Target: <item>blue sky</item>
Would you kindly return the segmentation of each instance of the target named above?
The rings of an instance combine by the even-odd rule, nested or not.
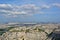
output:
[[[60,0],[0,0],[0,23],[9,22],[60,22]]]

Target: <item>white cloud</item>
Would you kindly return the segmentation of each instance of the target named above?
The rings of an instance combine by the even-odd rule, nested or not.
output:
[[[14,7],[10,4],[0,4],[0,10],[12,10],[13,8]]]
[[[0,12],[5,13],[4,16],[5,14],[9,16],[14,15],[14,17],[17,17],[19,15],[28,15],[39,14],[43,14],[43,12],[41,12],[41,9],[46,8],[44,9],[48,9],[52,7],[51,5],[46,5],[46,4],[39,6],[34,5],[36,4],[27,4],[18,6],[9,4],[0,4]],[[53,6],[57,6],[60,7],[60,4],[56,3],[54,3]]]
[[[42,8],[47,8],[47,9],[51,7],[50,5],[42,5]]]
[[[23,14],[28,15],[34,14],[40,12],[39,10],[38,12],[39,9],[40,8],[33,4],[22,5],[20,6],[16,6],[9,4],[0,4],[0,12],[2,12],[6,14],[7,15],[25,15]]]
[[[9,7],[13,7],[9,4],[0,4],[0,7],[6,8]]]
[[[60,3],[53,3],[53,7],[54,6],[60,7]]]

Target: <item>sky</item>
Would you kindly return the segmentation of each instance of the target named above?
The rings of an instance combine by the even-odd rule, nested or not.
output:
[[[60,0],[0,0],[0,23],[11,22],[24,22],[22,23],[27,22],[38,22],[36,23],[41,22],[60,22]]]

